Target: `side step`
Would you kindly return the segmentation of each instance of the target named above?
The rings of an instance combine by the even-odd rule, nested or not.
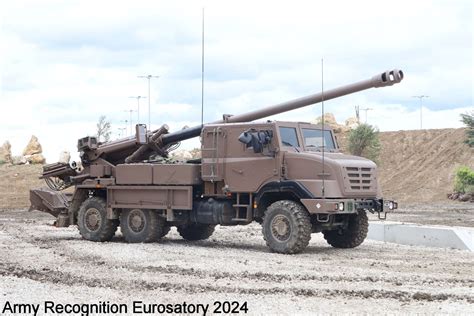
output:
[[[236,204],[232,204],[235,210],[236,211],[235,216],[232,220],[234,222],[239,222],[250,223],[253,219],[253,197],[251,193],[249,196],[249,203],[244,205],[241,201],[241,194],[237,192],[237,199]],[[240,210],[244,210],[245,216],[246,217],[240,217]]]

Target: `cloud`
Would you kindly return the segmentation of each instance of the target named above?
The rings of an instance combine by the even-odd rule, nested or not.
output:
[[[1,58],[0,141],[11,140],[14,152],[20,152],[32,133],[39,136],[49,161],[55,161],[60,150],[66,148],[73,152],[77,138],[94,133],[99,115],[106,115],[111,122],[116,136],[129,118],[128,110],[138,108],[129,95],[148,95],[146,81],[136,76],[150,73],[161,77],[151,83],[151,103],[153,128],[166,122],[173,129],[200,124],[201,88],[201,7],[206,6],[205,61],[205,122],[220,119],[224,113],[236,114],[318,92],[321,88],[321,59],[324,58],[324,85],[326,89],[367,78],[388,68],[399,67],[407,74],[400,86],[370,90],[327,102],[326,111],[335,113],[339,121],[353,115],[355,105],[373,108],[368,114],[368,120],[383,130],[412,129],[419,128],[419,102],[413,95],[423,94],[431,96],[424,101],[424,126],[428,128],[460,127],[459,113],[473,108],[472,19],[472,3],[468,1],[447,2],[435,1],[399,1],[392,3],[369,1],[345,2],[341,1],[276,3],[241,1],[232,3],[216,1],[187,2],[143,1],[132,3],[124,1],[69,1],[49,0],[45,1],[2,1]],[[303,121],[319,116],[320,106],[310,107],[279,115],[278,119]],[[142,100],[140,107],[142,122],[148,121],[148,100]]]

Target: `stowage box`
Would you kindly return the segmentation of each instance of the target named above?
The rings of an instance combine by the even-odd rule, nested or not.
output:
[[[123,164],[116,167],[116,184],[123,185],[148,185],[152,184],[157,185],[195,185],[201,183],[200,170],[200,165],[196,164]]]
[[[201,183],[200,170],[200,165],[196,164],[158,164],[153,166],[153,184],[166,185],[195,185]]]
[[[152,177],[152,164],[123,164],[121,165],[117,165],[116,170],[116,184],[139,184],[143,185],[148,184],[153,184]]]

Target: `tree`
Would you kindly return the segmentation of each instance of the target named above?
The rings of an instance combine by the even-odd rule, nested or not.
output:
[[[474,147],[474,110],[471,114],[467,113],[463,114],[461,114],[461,121],[466,125],[467,129],[466,133],[467,137],[465,141],[470,147]]]
[[[111,130],[110,132],[111,126],[111,125],[109,121],[107,121],[106,116],[103,115],[99,117],[99,121],[96,125],[97,128],[97,132],[96,136],[99,142],[106,142],[110,140]]]
[[[381,147],[379,139],[379,131],[372,126],[367,124],[360,124],[358,127],[350,131],[349,138],[349,143],[348,147],[351,154],[358,156],[362,156],[374,161],[377,162],[380,154]]]

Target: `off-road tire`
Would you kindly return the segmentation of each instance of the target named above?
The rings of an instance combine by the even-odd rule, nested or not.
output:
[[[342,231],[338,230],[324,231],[323,233],[324,237],[328,243],[332,246],[336,248],[353,248],[358,246],[363,243],[367,235],[368,231],[368,218],[364,210],[359,210],[357,214],[353,214],[349,215],[348,223],[348,227]]]
[[[163,228],[160,238],[162,238],[166,236],[170,231],[171,230],[171,226],[165,225]]]
[[[309,214],[305,208],[299,203],[289,200],[282,200],[272,203],[267,209],[264,216],[262,227],[263,235],[267,245],[272,251],[285,254],[293,254],[301,252],[307,247],[311,238],[312,227]]]
[[[177,227],[177,229],[182,238],[183,238],[190,241],[203,240],[208,238],[214,233],[216,225],[193,223],[192,224],[182,225]]]
[[[125,209],[121,212],[120,219],[120,225],[123,237],[129,243],[148,243],[157,241],[161,238],[164,231],[165,223],[165,219],[159,216],[156,211],[151,210],[133,209]],[[134,218],[138,219],[138,224],[134,222]],[[134,226],[135,223],[138,226]]]
[[[118,220],[107,219],[106,203],[105,199],[98,197],[91,197],[82,202],[78,213],[77,222],[80,234],[84,239],[92,241],[101,242],[108,241],[112,239],[118,227]]]

